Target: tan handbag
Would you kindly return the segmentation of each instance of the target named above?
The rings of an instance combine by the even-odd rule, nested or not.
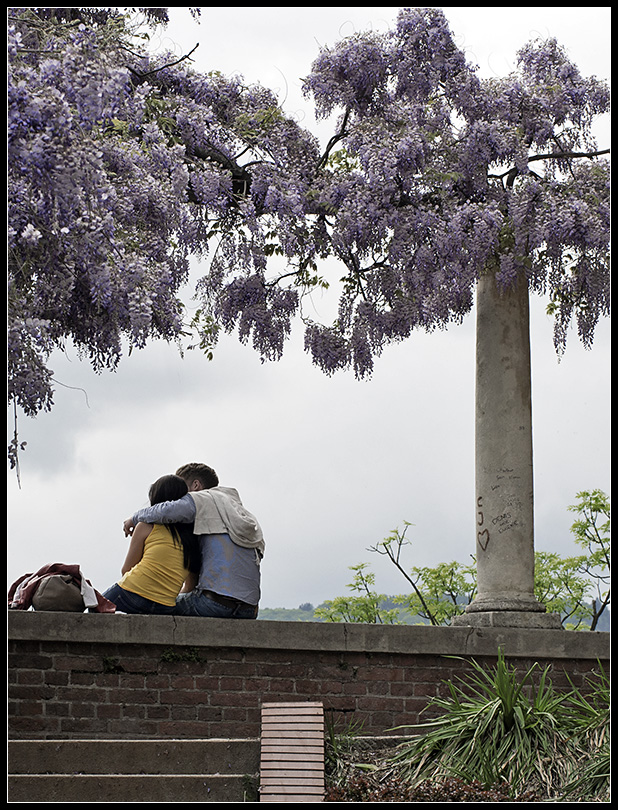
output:
[[[44,578],[38,587],[32,599],[32,607],[38,611],[59,611],[82,612],[86,609],[80,587],[73,582],[73,578],[67,574],[55,574]]]

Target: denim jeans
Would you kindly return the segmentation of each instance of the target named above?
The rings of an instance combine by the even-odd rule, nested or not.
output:
[[[129,614],[156,614],[171,615],[175,613],[175,607],[161,604],[148,599],[137,594],[126,590],[115,584],[106,590],[103,594],[104,597],[112,602],[116,605],[117,611]]]
[[[256,619],[259,607],[240,602],[234,606],[221,604],[210,597],[206,592],[196,589],[188,593],[180,594],[176,601],[176,615],[243,619]]]

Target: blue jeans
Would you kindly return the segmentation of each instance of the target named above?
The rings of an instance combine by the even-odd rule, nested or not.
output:
[[[167,606],[153,601],[134,593],[121,588],[118,584],[114,584],[103,593],[104,597],[112,602],[116,605],[117,611],[129,614],[158,614],[171,615],[175,613],[175,606]]]
[[[256,619],[259,607],[238,601],[235,605],[221,604],[209,596],[207,592],[196,589],[190,592],[179,595],[176,601],[175,615],[244,619]]]

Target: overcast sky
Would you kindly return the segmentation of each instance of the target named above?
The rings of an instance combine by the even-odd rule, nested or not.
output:
[[[121,523],[147,502],[148,487],[156,479],[193,460],[214,466],[224,486],[237,487],[244,503],[260,519],[268,546],[262,566],[262,607],[295,607],[304,602],[316,604],[348,592],[351,565],[368,561],[377,575],[376,589],[388,595],[406,591],[404,579],[368,548],[408,521],[407,567],[469,560],[475,545],[474,462],[474,314],[461,326],[429,335],[421,333],[383,352],[370,382],[357,382],[350,372],[326,378],[302,350],[302,330],[297,330],[281,362],[266,364],[233,336],[223,336],[212,362],[190,352],[182,359],[174,346],[158,343],[123,359],[118,372],[97,375],[71,351],[50,361],[58,384],[53,411],[34,420],[20,416],[20,439],[29,443],[21,458],[21,489],[12,470],[8,476],[8,583],[50,562],[78,563],[95,588],[102,591],[118,580],[127,545]],[[569,529],[575,516],[566,510],[580,490],[599,488],[610,494],[610,323],[601,322],[592,351],[585,351],[572,332],[564,358],[558,363],[543,299],[532,299],[532,340],[536,548],[568,554],[576,551]],[[171,8],[172,24],[152,44],[186,53],[198,42],[195,68],[242,74],[249,83],[259,83],[276,90],[284,108],[323,138],[331,130],[317,129],[299,88],[320,48],[356,31],[388,29],[397,16],[397,7],[208,7],[197,25],[185,8]],[[505,74],[513,68],[516,51],[533,37],[556,36],[585,75],[610,76],[610,7],[443,7],[457,40],[484,76]],[[315,317],[329,319],[337,303],[326,295],[314,297]]]

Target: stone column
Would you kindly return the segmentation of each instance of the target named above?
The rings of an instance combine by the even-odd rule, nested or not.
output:
[[[534,527],[531,380],[528,288],[524,277],[514,288],[504,291],[498,290],[493,273],[480,278],[477,289],[476,424],[476,517],[477,597],[467,608],[465,614],[454,620],[454,624],[480,626],[561,627],[559,617],[548,613],[534,595]]]

